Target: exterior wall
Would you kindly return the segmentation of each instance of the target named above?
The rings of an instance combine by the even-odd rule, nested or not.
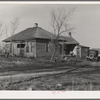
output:
[[[38,57],[51,56],[51,50],[50,43],[49,42],[41,42],[37,41],[36,44],[36,53],[37,59]],[[46,52],[46,44],[48,43],[48,52]]]
[[[26,42],[25,51],[25,56],[28,57],[36,57],[36,42],[35,41],[33,42]],[[29,48],[29,52],[27,52],[26,48],[27,50],[27,45]]]
[[[81,58],[85,59],[86,57],[89,53],[89,48],[87,47],[81,47]]]
[[[5,50],[10,52],[10,55],[19,56],[32,57],[36,57],[36,42],[34,41],[30,41],[28,42],[24,42],[21,44],[25,44],[24,48],[20,48],[20,46],[18,49],[18,44],[20,44],[20,42],[15,42],[6,44],[9,45],[5,48],[8,48]],[[29,51],[28,49],[29,52],[26,52],[27,45],[29,47]]]
[[[76,46],[75,51],[74,51],[76,56],[79,58],[85,59],[86,57],[89,53],[89,47]]]
[[[20,43],[13,43],[12,46],[12,54],[17,55],[15,56],[20,56],[20,48],[17,48],[17,45]]]
[[[77,47],[77,57],[80,58],[81,58],[81,47]]]
[[[6,43],[5,46],[4,52],[7,53],[9,52],[10,54],[11,49],[10,51],[10,47],[12,50],[10,43]]]
[[[16,47],[18,46],[19,43],[20,45],[20,42],[7,43],[7,46],[5,47],[7,52],[9,51],[10,53],[10,55],[17,56],[33,57],[38,57],[36,58],[41,57],[45,57],[43,56],[47,57],[51,57],[52,54],[54,50],[53,46],[54,45],[49,42],[50,41],[45,41],[37,40],[39,41],[35,41],[23,42],[24,45],[25,43],[25,47],[24,48],[20,48]],[[56,51],[56,54],[57,56],[60,55],[60,50]],[[48,42],[48,52],[46,52],[46,45]],[[27,53],[27,49],[26,51],[28,45],[29,49]]]
[[[43,57],[47,57],[47,58],[52,56],[52,55],[54,51],[54,44],[50,43],[50,41],[49,40],[37,39],[38,40],[24,42],[21,44],[25,44],[25,47],[23,48],[19,48],[18,47],[17,48],[18,44],[20,44],[20,42],[13,42],[12,47],[10,44],[12,43],[9,43],[9,50],[11,51],[10,54],[13,55],[18,56],[33,57],[38,57],[36,58]],[[56,55],[54,56],[59,56],[57,57],[64,55],[65,53],[65,49],[63,48],[65,48],[63,43],[59,44],[59,46],[56,52]],[[48,53],[46,50],[46,46],[48,43]],[[28,46],[28,50],[27,52],[27,48]]]
[[[37,58],[43,57],[47,57],[47,58],[51,57],[54,51],[54,45],[51,43],[49,42],[51,41],[45,40],[46,41],[42,40],[37,40],[36,43],[36,54]],[[56,52],[56,55],[54,56],[59,56],[63,54],[60,54],[60,46]],[[46,52],[46,45],[48,42],[48,52]],[[61,49],[62,49],[62,48],[61,47]],[[62,50],[62,52],[63,52],[63,51]]]

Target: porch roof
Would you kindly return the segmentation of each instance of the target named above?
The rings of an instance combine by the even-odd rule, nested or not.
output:
[[[67,41],[61,43],[68,44],[74,44],[78,45],[80,43],[78,42],[74,39],[74,38],[66,36],[61,36],[61,40],[62,39]]]

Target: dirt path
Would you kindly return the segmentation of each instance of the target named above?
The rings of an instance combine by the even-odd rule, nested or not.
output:
[[[19,78],[17,77],[24,78],[33,77],[37,77],[45,75],[49,75],[63,73],[67,71],[65,70],[61,70],[63,71],[58,71],[46,72],[33,73],[29,74],[30,73],[26,74],[21,74],[13,75],[1,76],[0,75],[0,79],[9,78]]]
[[[53,71],[49,72],[51,71],[46,72],[48,71],[44,72],[32,73],[28,74],[30,73],[24,74],[18,74],[14,75],[0,76],[1,81],[3,79],[5,79],[14,78],[12,79],[16,78],[20,78],[18,77],[26,79],[29,78],[35,78],[48,75],[56,75],[54,74],[58,75],[56,74],[62,74],[69,73],[73,71],[78,70],[78,69],[86,67],[87,66],[82,66],[80,67],[75,67],[77,68],[74,67],[69,69],[65,69],[60,71],[59,70],[57,71]]]
[[[69,66],[69,68],[68,69],[64,69],[53,71],[54,70],[50,71],[37,72],[33,73],[21,73],[14,75],[16,74],[12,75],[5,75],[7,76],[4,75],[0,76],[1,81],[3,79],[16,78],[20,78],[18,77],[23,78],[35,77],[33,78],[38,77],[48,75],[60,74],[67,73],[72,71],[76,71],[81,68],[87,67],[88,66],[83,66],[75,68],[74,66],[73,68]],[[92,67],[93,66],[100,66],[100,62],[90,62],[90,66]]]
[[[86,66],[75,67],[77,68],[73,67],[73,68],[69,66],[66,67],[69,69],[64,69],[53,71],[54,70],[48,71],[50,70],[41,72],[27,73],[21,73],[14,75],[16,74],[9,75],[5,75],[7,76],[3,75],[1,76],[0,74],[0,79],[11,78],[19,78],[17,77],[23,78],[36,77],[38,77],[46,75],[51,75],[58,74],[67,73],[73,71],[77,71],[78,69],[86,67]],[[89,65],[94,66],[100,66],[100,61],[99,63],[97,62],[91,62],[91,64]]]
[[[19,89],[25,90],[29,88],[27,87],[32,87],[32,89],[36,89],[37,90],[41,89],[41,90],[45,88],[46,89],[56,88],[56,85],[55,84],[59,83],[63,84],[64,88],[68,88],[68,84],[69,84],[69,88],[73,88],[71,87],[71,83],[75,82],[75,86],[83,87],[80,84],[82,83],[83,84],[84,82],[85,86],[86,86],[86,85],[91,83],[96,84],[94,83],[98,84],[100,83],[99,81],[100,75],[99,73],[100,69],[95,69],[95,67],[100,68],[99,65],[100,67],[100,62],[89,62],[89,64],[88,65],[83,63],[79,66],[74,67],[70,66],[62,66],[64,67],[63,70],[61,65],[61,69],[57,70],[58,69],[50,70],[51,69],[47,70],[42,71],[42,69],[40,72],[26,73],[19,73],[11,75],[7,74],[9,75],[3,76],[5,75],[0,76],[0,80],[1,84],[0,83],[1,87],[0,85],[1,90],[13,89],[18,90],[18,89],[21,90]],[[72,81],[72,80],[74,76],[74,81]],[[96,75],[98,75],[98,77],[96,76],[95,75],[96,72]],[[80,81],[80,80],[84,80],[81,82]],[[84,84],[83,86],[84,89]],[[94,72],[95,70],[95,73]],[[99,83],[96,83],[97,82]]]

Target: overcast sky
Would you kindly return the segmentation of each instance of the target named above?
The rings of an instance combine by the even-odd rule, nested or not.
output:
[[[73,29],[72,36],[81,44],[87,46],[93,47],[100,48],[100,5],[86,4],[82,5],[84,4],[73,5],[65,4],[58,5],[58,4],[53,5],[47,4],[19,4],[21,5],[17,4],[0,4],[0,20],[5,22],[8,23],[12,20],[14,19],[12,18],[19,17],[20,19],[20,24],[17,30],[17,32],[18,32],[25,29],[29,27],[33,27],[35,22],[36,22],[40,25],[39,26],[47,30],[51,31],[51,27],[49,21],[50,23],[50,12],[52,8],[59,8],[65,7],[63,8],[69,9],[74,7],[76,8],[74,12],[70,21],[70,23],[73,27],[74,25],[74,31]]]

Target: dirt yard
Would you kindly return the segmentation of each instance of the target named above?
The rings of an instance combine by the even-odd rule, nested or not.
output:
[[[9,57],[11,58],[0,57],[0,89],[3,90],[70,90],[100,90],[100,62],[92,62],[80,60],[75,60],[75,59],[68,62],[60,62],[52,63],[46,60],[37,60],[30,58],[31,59],[25,58],[21,58]]]

